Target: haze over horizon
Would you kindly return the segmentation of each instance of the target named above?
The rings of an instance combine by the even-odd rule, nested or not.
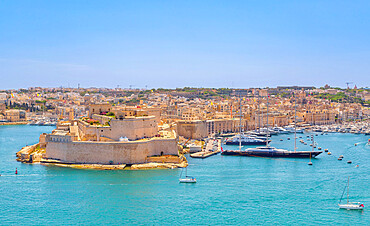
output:
[[[350,1],[346,2],[330,1],[308,1],[304,2],[278,1],[265,2],[259,1],[142,1],[138,2],[122,1],[28,1],[18,1],[4,0],[0,5],[0,89],[24,88],[36,86],[47,87],[91,87],[128,88],[130,84],[134,88],[218,87],[232,88],[271,87],[290,85],[311,86],[319,87],[328,84],[335,87],[346,87],[346,82],[354,82],[350,86],[365,87],[370,86],[370,22],[370,1]]]

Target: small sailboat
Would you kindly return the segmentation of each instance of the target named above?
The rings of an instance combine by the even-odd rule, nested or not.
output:
[[[363,204],[360,202],[349,202],[349,176],[348,178],[348,182],[343,192],[340,200],[338,204],[338,205],[340,209],[355,210],[362,210],[364,208],[364,204]],[[341,204],[341,200],[342,200],[346,187],[347,189],[347,203],[345,204]]]
[[[186,169],[185,178],[181,178],[182,174],[182,171],[181,173],[179,181],[181,183],[196,183],[196,178],[192,177],[193,176],[188,176],[187,173],[187,166]]]

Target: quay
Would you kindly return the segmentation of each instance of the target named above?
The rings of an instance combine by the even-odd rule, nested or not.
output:
[[[206,158],[217,154],[221,152],[221,140],[219,139],[209,139],[207,143],[205,149],[204,149],[201,151],[196,153],[190,154],[190,157],[195,158]]]
[[[0,122],[0,126],[3,125],[25,125],[29,123],[25,121],[21,121],[19,122]]]

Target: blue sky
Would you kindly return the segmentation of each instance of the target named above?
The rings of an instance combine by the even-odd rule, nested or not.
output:
[[[220,87],[241,88],[286,85],[307,85],[322,86],[326,84],[343,87],[348,80],[359,86],[370,86],[370,1],[259,1],[228,1],[207,0],[199,1],[123,1],[66,0],[62,1],[26,1],[2,0],[0,4],[0,89],[23,88],[33,86],[54,87],[58,86],[77,87],[78,82],[82,87],[116,87],[155,88],[159,87],[172,88],[188,86],[195,87]]]

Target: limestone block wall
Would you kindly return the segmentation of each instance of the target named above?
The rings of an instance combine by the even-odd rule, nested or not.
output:
[[[123,120],[115,119],[110,120],[110,126],[100,126],[102,127],[90,126],[87,122],[78,121],[78,128],[79,134],[82,140],[95,140],[99,141],[100,136],[105,137],[118,141],[120,137],[126,137],[131,140],[140,139],[144,137],[153,137],[158,134],[158,126],[154,116],[148,116],[144,117],[140,117],[124,118]]]
[[[155,116],[156,120],[156,121],[160,121],[161,115],[161,108],[149,107],[151,108],[145,108],[145,109],[148,113],[148,115]]]
[[[46,146],[46,138],[47,134],[46,133],[42,133],[39,138],[40,149],[41,148],[45,148]]]
[[[232,119],[216,119],[214,120],[207,120],[207,130],[209,135],[221,132],[222,133],[227,132],[231,132],[235,131],[234,120]]]
[[[59,142],[66,143],[70,142],[75,141],[77,140],[77,136],[67,135],[48,134],[46,135],[45,136],[45,142]]]
[[[99,114],[103,112],[107,112],[111,111],[112,107],[112,105],[108,103],[104,103],[106,104],[91,104],[89,107],[89,117],[90,117],[94,114]]]
[[[82,140],[94,140],[98,139],[96,137],[97,131],[97,127],[90,126],[88,123],[84,122],[79,120],[78,122],[77,120],[78,131],[79,135]]]
[[[179,136],[182,136],[186,138],[198,139],[202,139],[208,136],[207,127],[206,123],[207,122],[198,120],[192,121],[188,121],[182,120],[177,122],[177,132]]]
[[[154,116],[149,116],[145,117],[140,117],[126,118],[123,120],[115,119],[110,121],[110,127],[102,128],[97,128],[98,137],[101,135],[110,138],[114,140],[119,140],[120,137],[126,137],[131,140],[140,139],[144,137],[152,137],[158,134],[158,128],[157,123]]]
[[[148,156],[161,155],[161,154],[176,155],[178,154],[176,139],[152,139],[147,141],[123,142],[102,142],[78,141],[66,143],[58,142],[48,142],[46,148],[46,158],[58,159],[66,162],[85,163],[91,163],[110,164],[112,161],[114,165],[118,163],[130,164],[145,163]]]

